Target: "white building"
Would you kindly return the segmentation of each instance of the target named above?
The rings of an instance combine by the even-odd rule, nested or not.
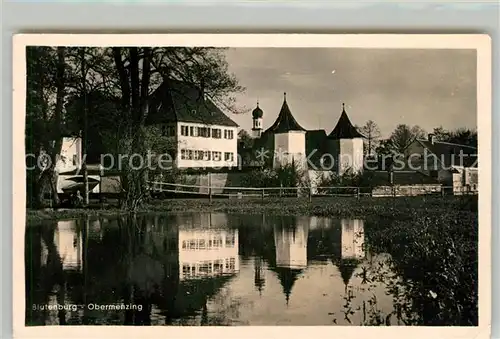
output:
[[[263,148],[273,153],[272,167],[276,168],[293,162],[310,170],[323,171],[332,171],[340,175],[348,171],[358,173],[362,171],[364,159],[363,148],[363,135],[358,132],[351,122],[345,110],[345,106],[343,103],[340,117],[335,127],[328,136],[324,129],[314,130],[307,130],[300,125],[293,116],[287,102],[286,94],[279,114],[273,126],[262,132],[263,112],[259,106],[253,112],[253,134],[256,139],[254,144],[255,152]],[[272,165],[269,161],[266,165]],[[303,161],[307,159],[307,164]]]
[[[55,169],[58,173],[70,172],[80,168],[82,163],[82,139],[78,137],[63,137],[62,145],[60,154],[57,158]]]
[[[342,112],[336,126],[328,136],[329,142],[329,151],[332,156],[336,164],[335,168],[338,174],[341,175],[349,171],[352,173],[359,173],[363,171],[364,154],[363,151],[364,146],[363,141],[364,136],[360,134],[352,124],[346,113],[344,104],[342,104]]]
[[[147,121],[148,125],[160,127],[161,132],[168,144],[168,152],[176,168],[209,168],[236,167],[238,163],[237,156],[237,133],[238,125],[218,108],[201,90],[180,81],[169,80],[165,82],[152,94]]]
[[[299,166],[303,165],[303,161],[305,160],[305,138],[306,130],[296,121],[291,112],[286,100],[286,93],[284,93],[284,100],[278,117],[273,125],[267,130],[274,134],[274,152],[273,167],[276,168],[289,164],[294,163]]]

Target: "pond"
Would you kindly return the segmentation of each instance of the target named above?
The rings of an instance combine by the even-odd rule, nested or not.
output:
[[[26,281],[26,325],[33,325],[271,325],[405,325],[404,320],[419,316],[408,309],[412,301],[405,297],[404,279],[394,272],[390,254],[374,252],[366,235],[367,221],[360,219],[337,219],[318,217],[225,214],[221,213],[181,213],[165,215],[152,215],[55,221],[27,228],[25,247]]]

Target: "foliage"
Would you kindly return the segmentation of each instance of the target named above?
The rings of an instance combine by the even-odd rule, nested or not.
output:
[[[455,130],[446,130],[441,126],[437,128],[434,128],[433,133],[438,141],[446,142],[475,147],[477,148],[477,131],[471,129],[463,128],[459,128]]]
[[[308,187],[309,183],[307,177],[307,172],[299,167],[298,165],[293,162],[289,164],[286,164],[276,169],[271,169],[265,168],[253,170],[247,173],[243,176],[241,184],[245,187]]]
[[[478,319],[478,251],[478,226],[477,213],[448,211],[434,211],[430,209],[424,214],[414,212],[404,220],[389,220],[377,223],[377,227],[367,227],[367,235],[375,251],[391,253],[391,266],[403,279],[401,291],[404,297],[399,305],[407,312],[403,320],[408,325],[455,325],[476,326]]]
[[[355,193],[352,188],[360,187],[360,193],[371,193],[373,172],[369,171],[359,172],[355,173],[347,169],[343,174],[339,175],[335,172],[331,172],[327,174],[321,174],[317,180],[318,192],[320,194],[351,194]]]
[[[425,136],[425,131],[418,126],[410,126],[403,124],[399,124],[388,139],[380,142],[380,145],[376,149],[376,154],[389,154],[393,153],[400,154],[404,154],[407,148],[415,139],[422,138]]]
[[[379,140],[381,136],[380,128],[378,126],[373,120],[368,120],[365,125],[360,128],[360,132],[367,138],[364,141],[365,146],[364,149],[364,153],[370,156],[374,152],[379,143]]]

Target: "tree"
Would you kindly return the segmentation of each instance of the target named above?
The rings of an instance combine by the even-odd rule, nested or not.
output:
[[[28,47],[27,52],[27,77],[26,134],[26,154],[31,156],[27,160],[27,173],[28,205],[34,207],[42,207],[44,194],[48,188],[51,193],[53,205],[59,205],[57,190],[57,178],[56,165],[62,147],[63,125],[63,111],[66,92],[66,85],[67,67],[65,59],[66,55],[66,47],[53,48],[49,47]]]
[[[437,128],[434,128],[433,133],[437,140],[439,141],[452,143],[469,146],[477,148],[477,131],[471,129],[463,128],[459,128],[455,130],[446,130],[441,126]]]
[[[368,120],[364,126],[360,128],[360,132],[366,137],[365,144],[365,154],[370,155],[372,155],[379,143],[379,140],[381,136],[381,134],[380,130],[378,126],[373,120]]]
[[[416,139],[425,137],[425,131],[418,126],[411,127],[404,124],[399,124],[396,128],[391,135],[388,143],[384,146],[389,146],[391,151],[399,154],[403,154],[408,146]]]

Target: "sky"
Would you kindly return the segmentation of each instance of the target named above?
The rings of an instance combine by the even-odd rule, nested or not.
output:
[[[257,102],[264,112],[264,129],[272,125],[276,118],[283,102],[283,93],[287,92],[287,102],[296,120],[306,129],[325,129],[328,134],[335,126],[340,116],[343,101],[351,123],[362,126],[370,119],[378,124],[383,137],[388,137],[398,124],[418,125],[427,132],[431,132],[433,128],[441,126],[447,130],[463,127],[475,129],[477,117],[476,96],[476,50],[388,49],[317,48],[236,48],[225,51],[230,70],[247,90],[236,96],[238,106],[249,108],[249,113],[231,116],[242,128],[250,131],[252,122],[251,113]]]

